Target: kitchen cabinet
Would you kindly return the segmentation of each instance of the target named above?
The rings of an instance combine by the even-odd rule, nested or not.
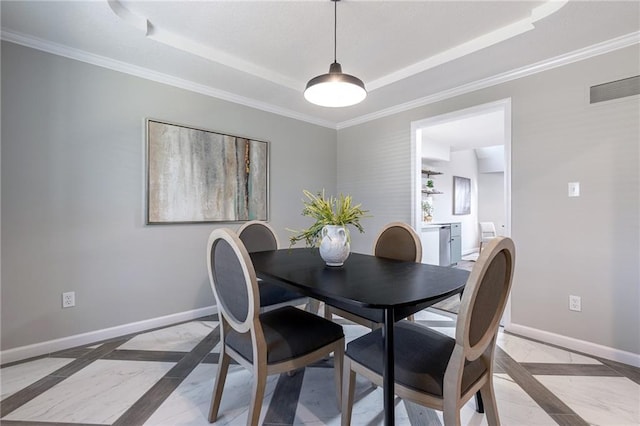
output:
[[[457,264],[461,259],[461,251],[462,247],[461,234],[461,223],[451,223],[451,231],[450,254],[450,260],[451,264]]]
[[[461,259],[461,223],[437,223],[423,226],[420,237],[422,245],[422,263],[444,266],[449,266],[457,264]]]

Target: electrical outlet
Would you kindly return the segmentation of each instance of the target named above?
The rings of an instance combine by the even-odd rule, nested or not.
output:
[[[581,297],[579,296],[570,295],[569,298],[569,310],[573,311],[577,311],[580,312],[581,310]]]
[[[62,308],[67,308],[76,306],[75,305],[75,292],[65,292],[63,293],[62,294]]]

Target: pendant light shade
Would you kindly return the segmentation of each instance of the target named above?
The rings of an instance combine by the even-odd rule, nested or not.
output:
[[[329,73],[320,75],[313,78],[308,82],[304,93],[305,99],[310,102],[317,105],[327,107],[342,107],[357,104],[366,98],[367,94],[364,84],[359,78],[351,75],[342,73],[341,65],[336,61],[337,39],[336,33],[337,25],[337,0],[330,0],[334,2],[334,61],[330,66]]]
[[[308,82],[304,95],[307,100],[312,103],[320,106],[329,107],[341,107],[353,105],[358,103],[365,99],[367,95],[364,84],[361,80],[354,76],[342,73],[341,65],[335,61],[330,67],[329,73],[315,77]]]

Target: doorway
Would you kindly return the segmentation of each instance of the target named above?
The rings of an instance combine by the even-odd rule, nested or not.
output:
[[[425,199],[429,202],[433,223],[460,223],[462,231],[461,259],[473,260],[479,245],[479,222],[494,222],[498,235],[511,236],[511,99],[505,99],[421,120],[411,122],[412,148],[412,224],[419,233],[425,229],[422,205]],[[471,179],[471,208],[468,214],[454,214],[454,176]],[[510,308],[508,304],[502,323],[508,324],[510,319]],[[433,180],[425,171],[437,173]],[[429,247],[424,247],[423,251],[428,251]]]

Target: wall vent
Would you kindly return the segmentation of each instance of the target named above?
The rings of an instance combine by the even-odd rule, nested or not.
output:
[[[640,94],[640,75],[619,80],[590,87],[590,102],[591,104]]]

